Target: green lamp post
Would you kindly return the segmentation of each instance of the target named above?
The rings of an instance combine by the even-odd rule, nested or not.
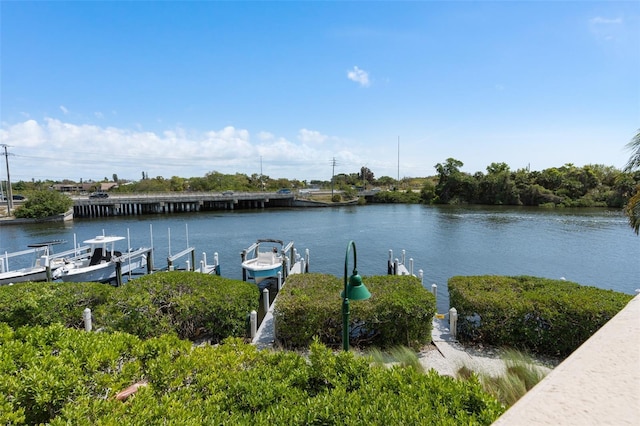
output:
[[[343,327],[343,350],[348,351],[349,347],[350,327],[349,323],[350,309],[350,304],[349,300],[367,300],[371,295],[366,287],[357,271],[357,256],[355,242],[351,240],[348,244],[345,257],[344,274],[344,288],[340,295],[343,299],[342,307]],[[347,277],[349,253],[351,248],[353,248],[353,255],[354,265],[352,273],[347,281]]]

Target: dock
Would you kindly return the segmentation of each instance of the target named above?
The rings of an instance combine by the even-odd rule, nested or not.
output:
[[[422,282],[424,274],[422,269],[418,270],[418,275],[414,274],[414,269],[413,258],[409,258],[407,263],[406,256],[406,251],[402,249],[400,258],[393,258],[393,250],[389,249],[389,253],[387,271],[388,269],[388,275],[409,275],[420,278]]]
[[[257,327],[254,334],[252,325],[252,344],[256,345],[259,349],[273,349],[275,341],[275,325],[274,310],[277,299],[277,295],[265,310],[265,316]],[[297,256],[292,259],[286,275],[307,273],[309,266],[309,252],[307,248],[304,257]],[[282,280],[278,287],[282,288],[285,284],[286,280]],[[252,322],[255,313],[257,323],[257,313],[252,312]],[[263,301],[270,299],[263,296]]]

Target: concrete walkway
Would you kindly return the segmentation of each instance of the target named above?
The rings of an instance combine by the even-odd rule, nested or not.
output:
[[[436,350],[431,349],[426,351],[422,351],[418,354],[419,360],[425,370],[433,369],[442,375],[447,375],[453,377],[457,377],[458,370],[462,367],[466,367],[474,371],[495,377],[506,373],[506,366],[500,355],[500,352],[492,348],[486,348],[485,350],[466,348],[458,342],[450,332],[448,319],[442,319],[434,318],[432,332],[432,345]]]

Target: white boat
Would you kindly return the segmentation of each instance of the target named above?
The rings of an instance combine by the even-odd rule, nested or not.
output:
[[[63,259],[54,259],[50,258],[51,252],[51,246],[64,242],[58,240],[28,245],[29,249],[23,251],[11,253],[5,253],[0,259],[0,285],[4,285],[25,282],[34,282],[51,280],[53,272],[58,268],[64,265]],[[34,258],[30,266],[14,269],[10,269],[10,259],[33,254]]]
[[[246,278],[254,280],[257,285],[266,279],[277,277],[279,272],[282,273],[285,259],[285,249],[283,241],[270,239],[261,239],[242,252],[242,262],[243,274]]]
[[[150,249],[144,248],[124,253],[115,250],[115,243],[126,238],[118,236],[97,236],[92,239],[86,240],[82,243],[90,245],[89,255],[78,258],[68,259],[66,264],[55,271],[53,278],[68,282],[107,282],[117,280],[118,271],[122,276],[138,269],[145,268],[147,264],[147,254]]]

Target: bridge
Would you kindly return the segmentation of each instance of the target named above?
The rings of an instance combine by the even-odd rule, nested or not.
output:
[[[295,197],[293,193],[283,194],[275,192],[246,192],[226,193],[206,192],[185,192],[142,194],[111,194],[106,198],[93,198],[76,196],[72,198],[74,202],[73,209],[74,217],[84,218],[118,216],[131,216],[149,214],[164,214],[221,210],[248,209],[261,209],[271,207],[290,207],[294,205]]]

